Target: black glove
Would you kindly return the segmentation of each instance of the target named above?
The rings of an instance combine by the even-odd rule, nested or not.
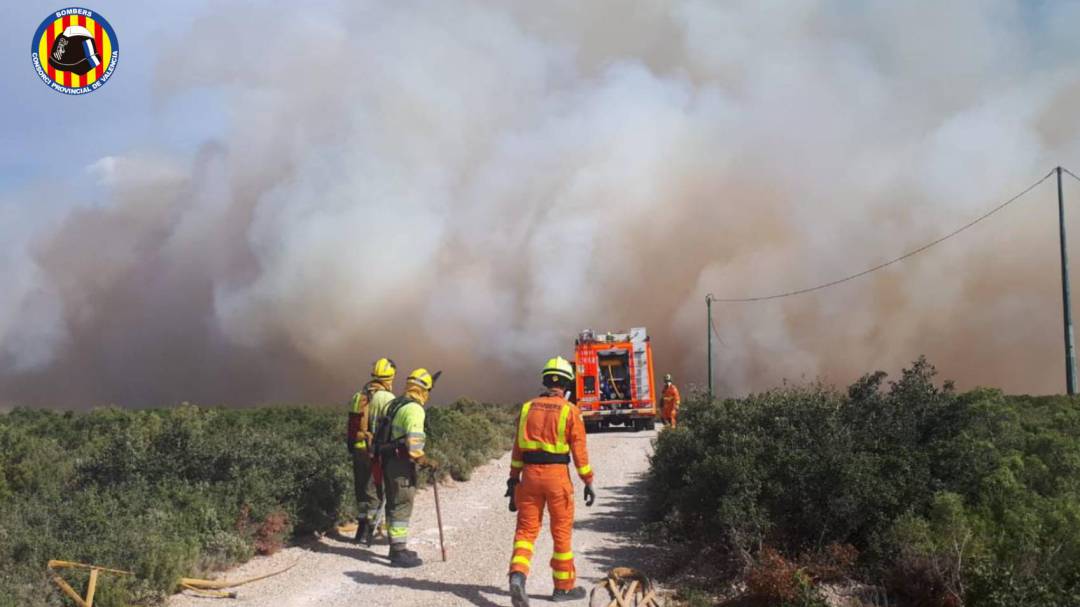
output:
[[[594,491],[593,491],[591,483],[585,485],[584,492],[585,503],[587,507],[591,507],[595,500],[596,496]]]
[[[514,478],[507,479],[507,490],[503,497],[509,497],[509,512],[516,512],[517,510],[514,494],[516,486],[519,484],[519,480]]]

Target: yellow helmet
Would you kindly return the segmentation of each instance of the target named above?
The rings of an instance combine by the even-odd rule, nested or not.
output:
[[[432,374],[423,368],[418,368],[411,373],[407,379],[408,383],[421,387],[427,390],[433,389],[434,384],[441,374],[441,371]]]
[[[387,380],[391,380],[395,377],[396,371],[396,365],[390,358],[381,358],[374,363],[371,374],[373,378]]]
[[[543,379],[549,376],[554,376],[562,378],[568,381],[573,381],[575,377],[573,366],[569,361],[560,356],[558,356],[548,360],[543,369],[541,374]]]

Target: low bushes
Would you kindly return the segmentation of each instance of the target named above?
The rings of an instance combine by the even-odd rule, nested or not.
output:
[[[988,388],[958,394],[949,383],[935,384],[933,366],[920,358],[894,382],[885,383],[885,373],[869,374],[842,392],[821,384],[790,386],[740,399],[712,402],[696,397],[683,407],[678,430],[663,432],[658,440],[649,478],[649,510],[675,537],[725,553],[750,555],[752,561],[734,575],[757,574],[774,587],[786,587],[760,571],[784,573],[778,562],[799,563],[786,578],[796,588],[799,574],[820,579],[820,566],[838,546],[850,546],[859,556],[845,574],[889,587],[891,595],[919,605],[1080,605],[1080,406],[1068,397],[1010,397]],[[793,603],[773,596],[765,604]]]
[[[271,553],[291,538],[325,529],[354,514],[351,467],[344,441],[345,407],[274,407],[254,409],[183,407],[133,412],[111,408],[81,414],[21,409],[0,416],[0,605],[32,606],[65,604],[43,575],[49,558],[87,562],[136,571],[136,578],[109,578],[100,586],[95,605],[152,604],[174,589],[177,578],[221,568],[250,558],[255,552]],[[507,407],[463,401],[429,409],[429,452],[445,463],[444,474],[466,479],[472,468],[507,448],[512,437],[512,410]]]
[[[450,476],[456,480],[467,480],[475,467],[504,452],[512,446],[517,415],[517,407],[480,404],[467,399],[462,399],[447,407],[440,407],[429,410],[427,426],[432,439],[427,454],[440,465],[440,473]]]
[[[788,560],[773,548],[766,546],[760,552],[758,559],[746,574],[747,595],[759,602],[766,604],[783,605],[787,607],[825,607],[825,603],[815,592],[812,578],[807,570]]]

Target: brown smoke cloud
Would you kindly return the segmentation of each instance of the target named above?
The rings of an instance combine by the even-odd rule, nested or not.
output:
[[[53,217],[22,237],[7,265],[13,288],[0,301],[0,403],[68,406],[335,401],[355,390],[378,355],[446,372],[437,394],[511,400],[535,393],[537,367],[552,353],[570,354],[578,330],[649,327],[660,372],[671,371],[683,384],[704,382],[704,296],[756,295],[813,285],[873,265],[940,235],[1021,190],[1056,164],[1080,168],[1080,45],[1063,24],[1080,16],[1076,5],[990,1],[936,2],[565,2],[367,2],[255,11],[215,2],[213,12],[167,44],[155,90],[162,98],[197,87],[217,89],[227,105],[229,130],[188,160],[139,149],[104,158],[90,168],[110,193],[108,201]],[[713,307],[718,333],[716,376],[725,395],[766,388],[782,380],[819,377],[842,382],[877,367],[893,371],[922,353],[963,386],[997,385],[1011,391],[1049,392],[1062,390],[1056,213],[1050,181],[1019,204],[923,255],[843,287],[777,302]],[[1080,210],[1071,221],[1080,248]]]

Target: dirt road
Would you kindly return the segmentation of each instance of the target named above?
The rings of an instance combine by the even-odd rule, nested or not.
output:
[[[410,545],[426,562],[421,568],[403,570],[389,567],[386,544],[365,548],[330,535],[303,547],[292,547],[269,557],[256,559],[226,574],[230,580],[258,575],[296,563],[287,573],[239,588],[239,598],[228,605],[288,607],[346,607],[374,606],[411,607],[460,606],[502,607],[510,605],[505,576],[511,551],[515,520],[503,496],[509,463],[509,454],[476,470],[470,482],[439,486],[449,562],[441,563],[432,492],[428,489],[419,494],[414,512]],[[577,501],[573,544],[580,583],[588,588],[614,565],[626,565],[650,571],[651,551],[634,543],[633,533],[640,525],[641,486],[655,432],[615,432],[589,435],[588,441],[598,500],[592,508],[584,507],[580,482],[575,478]],[[532,605],[548,605],[553,586],[547,562],[551,553],[551,539],[546,530],[539,538],[528,586]],[[167,603],[171,607],[212,607],[222,603],[218,600],[176,595]]]

